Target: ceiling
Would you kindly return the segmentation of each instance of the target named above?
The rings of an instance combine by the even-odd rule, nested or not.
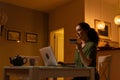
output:
[[[63,5],[68,3],[74,0],[0,0],[1,1],[7,3],[8,3],[19,6],[33,9],[45,12],[48,12]]]
[[[7,3],[13,4],[19,6],[33,9],[45,12],[48,12],[59,7],[72,1],[75,1],[73,0],[0,0],[1,1]],[[100,1],[104,1],[104,2],[109,4],[113,6],[118,5],[119,0],[113,0],[115,1],[111,0],[102,0]]]

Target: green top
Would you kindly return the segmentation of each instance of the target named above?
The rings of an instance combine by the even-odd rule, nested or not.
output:
[[[89,41],[88,41],[82,49],[85,56],[91,58],[92,60],[91,64],[87,67],[96,67],[96,59],[97,47],[96,43]],[[75,64],[77,67],[81,67],[81,68],[85,67],[81,61],[79,52],[77,51],[79,50],[75,50]]]

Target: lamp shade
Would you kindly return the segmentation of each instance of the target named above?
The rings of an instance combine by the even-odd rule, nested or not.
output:
[[[0,25],[5,25],[8,19],[7,14],[4,12],[0,12]]]
[[[116,25],[120,25],[120,15],[116,15],[118,16],[115,16],[114,21]]]
[[[97,28],[103,30],[104,30],[105,26],[105,23],[103,21],[99,21],[97,24]]]

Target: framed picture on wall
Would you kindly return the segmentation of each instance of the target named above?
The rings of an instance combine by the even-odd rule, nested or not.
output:
[[[16,41],[20,40],[21,34],[19,31],[7,30],[7,40]]]
[[[4,25],[0,25],[0,36],[2,36],[3,29]]]
[[[38,34],[32,33],[26,33],[26,42],[36,43],[37,42]]]
[[[0,36],[2,36],[2,26],[0,24]]]
[[[97,26],[98,22],[99,22],[101,21],[96,19],[95,18],[94,23],[95,28],[99,35],[101,39],[105,39],[110,40],[111,38],[111,23],[109,22],[105,22],[105,28],[103,29],[98,29]]]

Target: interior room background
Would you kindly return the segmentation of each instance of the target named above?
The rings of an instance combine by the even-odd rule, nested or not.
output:
[[[97,19],[109,22],[111,23],[111,40],[115,42],[119,42],[119,35],[118,26],[115,25],[114,20],[115,15],[119,13],[117,8],[109,4],[110,3],[103,2],[102,5],[102,12],[101,11],[100,13],[101,9],[99,2],[101,0],[74,0],[74,1],[68,4],[62,6],[48,13],[43,12],[35,10],[17,6],[5,3],[0,2],[0,11],[3,11],[7,13],[8,19],[8,20],[3,30],[3,34],[0,38],[0,77],[2,77],[3,72],[3,67],[11,65],[9,62],[9,57],[16,56],[14,55],[18,54],[26,56],[40,56],[40,54],[39,49],[46,46],[50,45],[50,32],[55,30],[57,29],[64,28],[64,61],[67,62],[73,62],[74,57],[74,52],[75,46],[69,43],[69,39],[72,38],[76,38],[75,29],[76,24],[82,21],[88,22],[92,28],[96,28],[94,26],[94,19]],[[7,30],[10,30],[17,31],[21,32],[21,38],[20,43],[18,43],[15,41],[11,41],[6,39],[7,35],[6,34]],[[39,34],[38,35],[36,43],[32,43],[26,42],[26,38],[25,34],[26,32]],[[43,62],[41,58],[40,57],[41,60],[40,65],[43,65]],[[101,13],[102,13],[102,16],[103,17],[100,17]]]

